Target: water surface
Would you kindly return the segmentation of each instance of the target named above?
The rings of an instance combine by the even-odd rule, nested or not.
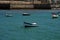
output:
[[[60,17],[56,19],[52,19],[51,14],[52,12],[56,12],[60,11],[60,10],[0,10],[0,40],[60,40]],[[38,27],[33,27],[25,28],[23,23],[24,21],[32,23],[32,22],[36,22],[38,25]],[[5,15],[6,13],[10,13],[14,16],[12,17],[6,17]],[[32,15],[30,16],[23,16],[22,13],[26,13],[24,12],[29,13]]]

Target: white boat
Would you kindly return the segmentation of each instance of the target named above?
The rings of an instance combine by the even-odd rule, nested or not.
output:
[[[58,18],[60,16],[56,14],[55,14],[51,16],[54,18]]]
[[[28,13],[23,13],[23,16],[30,16],[30,14]]]
[[[37,23],[30,23],[24,22],[24,26],[27,27],[37,27]]]
[[[4,16],[8,17],[12,17],[12,14],[7,14]]]

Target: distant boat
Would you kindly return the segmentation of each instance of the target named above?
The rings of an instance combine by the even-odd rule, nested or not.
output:
[[[26,16],[30,16],[30,14],[28,13],[24,13],[21,15]]]
[[[12,17],[14,15],[10,14],[5,14],[6,17]]]
[[[53,12],[52,14],[52,18],[58,18],[59,16],[57,13]]]
[[[24,26],[27,27],[37,27],[37,24],[36,26],[37,23],[30,23],[24,22]]]

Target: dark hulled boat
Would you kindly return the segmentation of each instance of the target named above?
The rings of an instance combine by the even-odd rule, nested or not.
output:
[[[30,23],[24,22],[24,26],[27,27],[37,27],[36,23]]]
[[[30,14],[28,13],[24,13],[21,15],[26,16],[30,16]]]

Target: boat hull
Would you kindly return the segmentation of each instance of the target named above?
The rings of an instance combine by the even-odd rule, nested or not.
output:
[[[30,14],[23,14],[23,16],[30,16]]]
[[[57,17],[51,17],[54,19],[55,18],[59,18]]]
[[[36,27],[38,26],[29,25],[25,25],[25,27]]]

